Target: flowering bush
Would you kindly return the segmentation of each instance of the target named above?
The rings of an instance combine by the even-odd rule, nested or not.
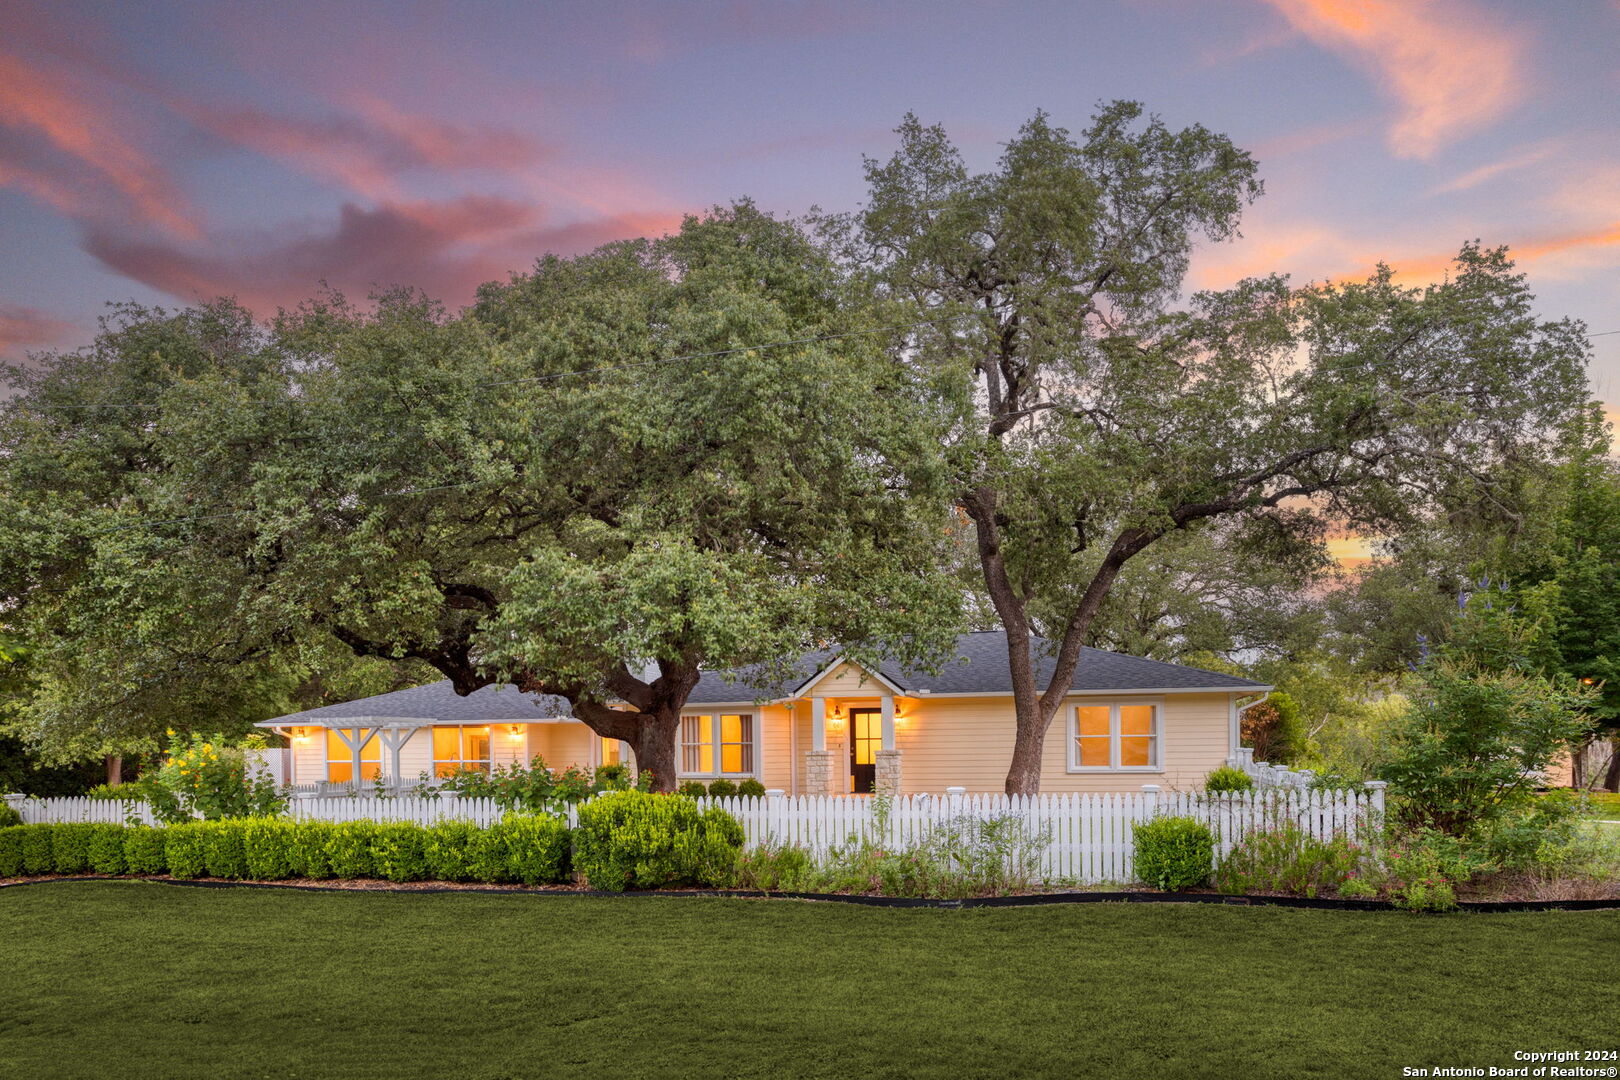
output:
[[[173,825],[199,817],[209,820],[275,815],[285,809],[285,797],[267,773],[249,764],[246,751],[264,748],[263,736],[251,736],[240,745],[230,746],[224,736],[179,736],[170,728],[171,745],[166,759],[158,769],[144,774],[133,782],[111,787],[102,785],[88,793],[94,798],[148,803],[159,820]]]

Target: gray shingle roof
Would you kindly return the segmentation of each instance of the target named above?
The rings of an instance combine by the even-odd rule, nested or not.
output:
[[[277,718],[269,723],[280,725],[320,724],[332,720],[366,717],[389,717],[440,720],[458,723],[481,723],[543,720],[571,716],[568,703],[560,698],[530,696],[509,685],[484,687],[464,697],[455,693],[451,681],[447,679],[425,685],[304,711]]]
[[[1270,688],[1256,680],[1085,647],[1070,686],[1077,692],[1212,689],[1224,691],[1256,691]],[[938,675],[904,670],[888,662],[880,666],[880,674],[906,692],[928,689],[933,694],[1010,693],[1012,689],[1005,633],[998,631],[964,634],[957,639],[956,658],[948,662]],[[744,673],[704,673],[689,700],[693,704],[742,701],[781,697],[825,669],[838,655],[834,651],[808,653],[795,668],[800,677],[783,688],[767,684]],[[1056,662],[1044,638],[1034,639],[1036,685],[1045,688]]]
[[[431,684],[283,716],[267,723],[282,725],[314,724],[357,717],[402,717],[465,723],[517,722],[571,717],[571,710],[563,698],[529,696],[510,686],[487,686],[465,697],[455,693],[448,679]],[[1070,686],[1080,692],[1143,690],[1183,691],[1203,689],[1238,692],[1269,689],[1254,680],[1086,647]],[[962,635],[957,641],[957,655],[938,675],[902,670],[888,663],[881,666],[881,675],[907,693],[925,689],[934,694],[1003,694],[1011,691],[1005,634],[998,631]],[[803,655],[786,685],[772,685],[755,672],[704,673],[687,701],[695,705],[780,699],[829,666],[838,655],[835,651],[819,651]],[[1035,639],[1037,685],[1044,688],[1055,663],[1043,640]]]

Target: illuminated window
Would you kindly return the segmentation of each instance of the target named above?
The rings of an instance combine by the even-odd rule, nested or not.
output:
[[[326,736],[328,782],[349,782],[353,780],[353,751],[336,729],[327,729]],[[370,739],[361,750],[361,779],[365,781],[376,780],[380,775],[381,750],[380,741],[375,731],[366,732]],[[356,737],[355,729],[348,729],[345,733],[352,739]]]
[[[755,772],[754,718],[751,714],[683,715],[680,732],[680,774],[685,775],[749,775]]]
[[[1108,767],[1111,763],[1111,707],[1094,705],[1077,707],[1076,764],[1088,767]]]
[[[1076,706],[1071,713],[1069,763],[1069,771],[1124,770],[1158,771],[1161,766],[1161,706],[1154,703],[1121,704]]]
[[[620,741],[603,737],[601,741],[600,759],[602,765],[616,765],[621,763]]]
[[[753,752],[752,715],[721,715],[719,719],[721,754],[721,771],[725,773],[751,773],[753,769]]]
[[[491,764],[491,739],[489,726],[435,726],[432,730],[434,773],[436,777],[449,777],[461,772],[474,771],[489,772]]]

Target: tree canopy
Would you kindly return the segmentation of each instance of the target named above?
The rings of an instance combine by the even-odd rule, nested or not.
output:
[[[700,668],[780,670],[788,659],[831,641],[929,662],[956,628],[957,595],[931,575],[947,538],[936,394],[885,357],[888,332],[846,299],[837,269],[798,230],[743,203],[692,219],[669,238],[616,244],[577,259],[543,258],[531,273],[483,287],[476,306],[456,316],[408,290],[381,295],[369,310],[326,295],[261,327],[230,302],[179,315],[131,310],[85,354],[50,359],[0,420],[6,459],[0,545],[33,553],[24,565],[8,565],[3,588],[34,651],[41,687],[24,711],[41,731],[73,732],[110,724],[150,732],[174,695],[245,688],[242,672],[333,648],[385,663],[410,662],[441,672],[463,694],[497,681],[564,698],[598,734],[627,741],[663,787],[673,783],[675,727]]]

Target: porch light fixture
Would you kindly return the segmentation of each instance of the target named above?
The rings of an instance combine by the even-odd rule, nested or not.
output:
[[[509,736],[512,741],[516,742],[522,739],[521,725],[515,724],[509,725]]]

